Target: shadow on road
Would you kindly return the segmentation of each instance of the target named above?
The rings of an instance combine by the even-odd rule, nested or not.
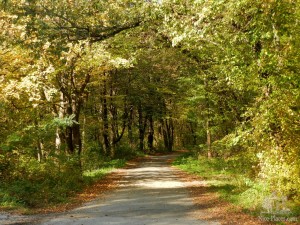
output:
[[[198,220],[191,216],[194,209],[192,198],[189,196],[185,182],[181,181],[176,174],[176,170],[170,167],[170,162],[177,157],[176,153],[171,155],[153,156],[141,162],[134,168],[121,169],[120,172],[125,175],[119,182],[118,189],[105,193],[105,198],[100,198],[87,203],[80,207],[65,213],[48,215],[35,224],[46,225],[138,225],[206,225],[211,224],[216,225],[220,223],[213,221]]]

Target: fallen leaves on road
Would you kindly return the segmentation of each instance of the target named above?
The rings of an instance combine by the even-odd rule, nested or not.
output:
[[[108,174],[103,178],[97,181],[93,184],[87,187],[81,192],[72,197],[69,202],[57,205],[45,207],[46,208],[33,209],[30,213],[34,214],[38,214],[53,213],[62,212],[73,209],[81,205],[86,202],[93,200],[97,198],[105,197],[104,193],[107,193],[115,189],[119,186],[119,182],[124,174],[124,169],[133,168],[137,167],[140,162],[147,160],[147,158],[140,157],[133,160],[128,161],[123,169],[116,169],[115,171]]]
[[[266,225],[275,224],[275,223],[264,221],[260,219],[242,212],[242,208],[237,207],[232,204],[220,199],[218,195],[210,189],[208,185],[206,185],[204,180],[201,181],[201,178],[198,176],[189,174],[176,168],[173,168],[177,170],[177,174],[180,179],[186,183],[195,205],[195,210],[189,215],[198,219],[210,221],[219,221],[223,225]],[[295,223],[285,223],[288,224],[297,224]]]
[[[195,204],[195,209],[191,212],[190,216],[201,220],[212,221],[217,221],[224,225],[269,225],[274,223],[262,221],[255,217],[242,212],[242,209],[228,202],[221,200],[217,194],[211,190],[204,180],[203,180],[198,176],[189,174],[177,168],[173,167],[179,179],[185,183]],[[89,201],[99,198],[104,198],[107,193],[121,186],[122,182],[122,178],[125,174],[127,169],[137,168],[139,164],[148,160],[151,160],[151,157],[141,157],[127,162],[126,167],[122,169],[118,169],[104,177],[103,179],[99,180],[92,185],[87,187],[81,192],[75,195],[69,203],[62,204],[40,209],[35,209],[30,213],[39,214],[63,212],[77,207]],[[167,160],[168,164],[172,162],[172,160]],[[292,225],[297,223],[288,223]]]

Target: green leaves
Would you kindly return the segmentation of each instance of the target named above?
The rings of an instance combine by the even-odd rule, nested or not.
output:
[[[192,1],[134,1],[64,0],[60,1],[46,0],[2,1],[3,6],[0,11],[0,124],[0,141],[8,148],[18,150],[20,154],[28,157],[47,158],[55,151],[79,149],[82,140],[92,143],[97,152],[101,152],[104,145],[108,146],[123,140],[132,147],[137,139],[143,145],[145,137],[155,140],[157,147],[171,139],[180,145],[192,145],[212,151],[213,155],[231,159],[237,164],[248,158],[255,168],[252,172],[259,178],[259,173],[269,185],[291,196],[298,196],[299,148],[299,106],[300,30],[298,19],[300,14],[299,1],[252,1],[248,0]],[[278,168],[284,172],[276,174]]]
[[[68,115],[63,118],[57,118],[59,117],[54,118],[51,124],[52,125],[56,126],[54,127],[59,127],[63,128],[70,127],[74,124],[78,124],[78,122],[74,119],[75,117],[75,115],[73,114],[68,116]]]
[[[299,32],[299,23],[296,22],[300,12],[297,1],[255,1],[243,0],[239,1],[189,1],[189,4],[180,2],[165,2],[166,15],[160,31],[171,42],[172,46],[179,49],[198,64],[198,75],[185,80],[184,83],[191,83],[186,104],[193,113],[188,113],[190,118],[202,125],[198,129],[203,130],[205,121],[209,122],[210,126],[206,135],[203,131],[200,144],[203,148],[204,141],[209,132],[217,155],[237,155],[250,154],[255,159],[255,152],[264,152],[264,157],[259,159],[261,164],[260,172],[271,186],[287,194],[297,195],[299,166],[298,158],[299,154],[299,121],[298,111],[299,105],[299,80],[296,76],[299,65],[299,54],[294,51],[299,47],[297,41],[299,36],[295,32]],[[294,178],[289,179],[285,178],[286,171],[294,171],[289,176]],[[275,172],[279,170],[283,171],[279,175]]]

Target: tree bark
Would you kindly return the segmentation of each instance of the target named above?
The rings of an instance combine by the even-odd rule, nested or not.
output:
[[[132,128],[133,120],[133,106],[130,106],[128,120],[127,126],[128,132],[128,136],[130,147],[132,148],[134,147],[133,132]]]
[[[90,74],[86,74],[84,79],[81,84],[76,84],[75,74],[72,69],[71,69],[68,75],[69,80],[68,80],[62,76],[57,75],[57,80],[60,87],[61,94],[60,97],[60,103],[58,113],[59,118],[62,119],[67,116],[73,118],[73,124],[69,125],[63,129],[61,127],[57,129],[56,140],[56,145],[57,151],[61,147],[61,143],[64,141],[67,147],[67,152],[70,154],[76,154],[80,155],[82,151],[82,144],[81,131],[79,122],[81,110],[84,100],[84,94],[86,87],[90,80]]]
[[[206,76],[204,80],[205,88],[205,92],[206,110],[206,129],[207,139],[206,143],[207,147],[207,156],[208,158],[212,158],[211,140],[210,122],[210,105],[208,95],[208,82]]]
[[[103,146],[104,152],[105,154],[109,154],[110,150],[109,131],[108,114],[107,99],[106,94],[107,96],[107,91],[106,82],[105,79],[103,84],[102,101],[102,112],[103,130]]]
[[[138,120],[139,140],[139,149],[140,151],[144,151],[144,141],[146,126],[146,121],[143,117],[143,113],[141,104],[139,104],[138,107],[138,116],[139,116]]]
[[[174,139],[174,131],[173,120],[171,119],[164,119],[166,120],[162,120],[163,133],[164,145],[166,150],[170,152],[173,151]]]
[[[208,117],[206,123],[207,140],[207,156],[208,158],[212,158],[211,142],[211,138],[210,125]]]
[[[153,151],[154,147],[153,142],[154,144],[154,124],[152,115],[149,115],[148,118],[149,124],[148,139],[148,147],[150,151]]]

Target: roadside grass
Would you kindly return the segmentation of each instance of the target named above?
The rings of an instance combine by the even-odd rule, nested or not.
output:
[[[53,206],[61,204],[68,203],[75,194],[80,192],[86,187],[103,178],[114,169],[124,167],[126,163],[126,159],[115,159],[101,162],[98,167],[91,170],[86,170],[82,173],[78,170],[71,166],[70,167],[60,168],[59,173],[55,167],[48,168],[49,165],[45,165],[46,171],[43,170],[37,171],[28,175],[21,177],[23,178],[0,183],[0,210],[7,210],[25,213],[30,213],[31,209]],[[52,170],[48,170],[52,168]]]
[[[101,168],[91,170],[87,170],[83,172],[83,177],[85,181],[85,183],[89,184],[94,182],[104,177],[114,169],[124,167],[126,164],[126,160],[124,159],[116,159],[110,161],[104,162]]]
[[[257,216],[261,216],[263,211],[263,206],[265,199],[272,194],[269,189],[268,185],[259,180],[251,179],[246,169],[246,165],[242,165],[237,167],[232,166],[232,162],[219,158],[209,159],[201,156],[197,158],[188,153],[186,153],[178,157],[173,163],[173,165],[191,174],[194,174],[205,180],[208,186],[208,190],[218,194],[220,198],[232,203],[240,208],[245,212]],[[288,201],[286,205],[292,212],[283,216],[290,218],[300,217],[300,208],[299,203]]]

